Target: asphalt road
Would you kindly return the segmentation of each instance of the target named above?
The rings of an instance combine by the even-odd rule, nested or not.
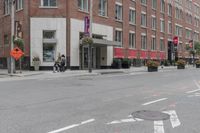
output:
[[[200,127],[200,70],[196,69],[176,70],[163,72],[149,73],[125,74],[114,74],[90,76],[53,78],[46,78],[15,80],[0,82],[0,133],[200,133]],[[156,116],[161,117],[159,114],[168,114],[170,117],[166,120],[148,120],[134,117],[132,117],[131,113],[142,110],[151,111],[160,111],[154,115],[148,114],[150,117],[155,118]]]

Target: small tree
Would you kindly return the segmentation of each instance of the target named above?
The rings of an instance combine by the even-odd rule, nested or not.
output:
[[[195,42],[194,44],[194,48],[196,52],[197,55],[200,55],[200,42]]]

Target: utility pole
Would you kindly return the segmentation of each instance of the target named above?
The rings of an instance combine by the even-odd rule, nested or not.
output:
[[[10,5],[11,9],[11,45],[10,50],[13,50],[14,46],[14,38],[15,32],[14,34],[15,30],[15,0],[11,0],[10,3],[11,1]],[[11,58],[10,61],[10,74],[12,75],[14,72],[14,61],[13,57],[9,57]]]
[[[89,35],[92,40],[92,30],[93,16],[93,0],[90,0],[90,26],[89,31],[90,29]],[[88,57],[89,55],[88,61],[88,65],[89,73],[92,73],[92,48],[91,44],[89,44],[89,48]]]

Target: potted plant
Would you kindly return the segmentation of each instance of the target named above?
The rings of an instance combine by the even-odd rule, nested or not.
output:
[[[177,62],[177,69],[185,69],[185,64],[186,64],[185,60],[181,59],[180,58]]]
[[[147,61],[147,64],[146,64],[148,68],[148,72],[154,72],[158,71],[159,62],[151,60]]]
[[[33,63],[32,61],[34,68],[35,71],[39,71],[39,67],[41,62],[40,63],[40,58],[38,57],[33,57]]]
[[[116,69],[120,69],[122,64],[121,63],[121,59],[114,58],[113,60],[112,67],[112,68]]]
[[[126,58],[122,60],[122,68],[128,68],[126,69],[130,68],[131,63],[130,59]]]
[[[195,63],[196,64],[196,68],[200,68],[200,60],[196,60]]]

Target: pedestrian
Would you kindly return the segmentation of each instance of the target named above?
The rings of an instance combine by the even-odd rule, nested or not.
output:
[[[64,53],[61,57],[61,72],[64,72],[65,70],[65,65],[66,61]]]
[[[61,59],[60,55],[56,61],[55,60],[53,71],[56,72],[60,72],[61,64]]]

